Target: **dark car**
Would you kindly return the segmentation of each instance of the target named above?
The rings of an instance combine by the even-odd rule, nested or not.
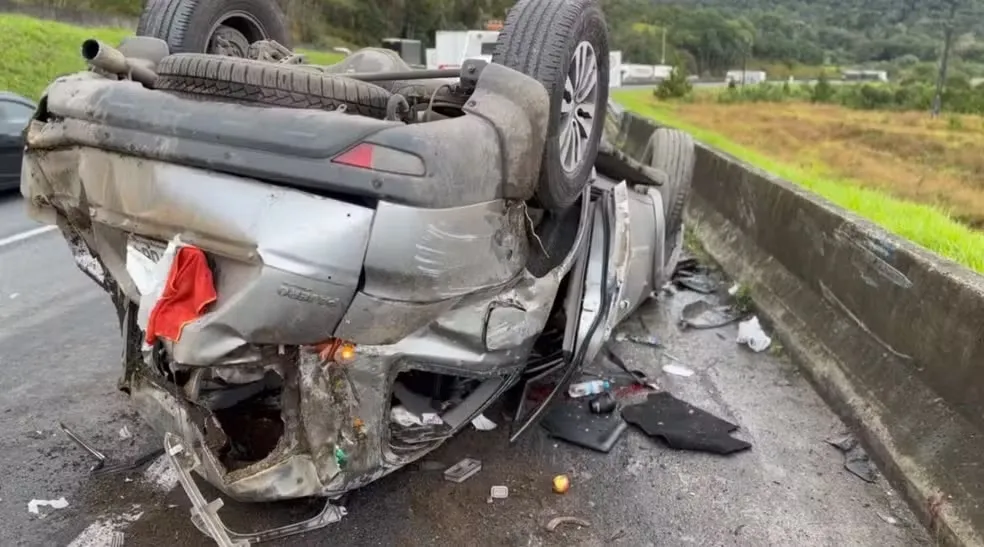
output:
[[[0,193],[4,193],[19,187],[21,165],[23,154],[23,131],[34,112],[36,107],[35,103],[29,99],[10,92],[0,92]]]

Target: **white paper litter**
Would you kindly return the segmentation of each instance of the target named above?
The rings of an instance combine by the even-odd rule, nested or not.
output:
[[[65,497],[54,500],[44,500],[32,499],[28,504],[28,511],[32,514],[39,514],[39,507],[46,506],[56,509],[62,509],[68,507],[69,504]]]
[[[761,352],[767,349],[771,344],[771,339],[762,329],[757,317],[753,317],[740,323],[738,327],[737,343],[746,345],[755,352]]]
[[[472,420],[472,424],[477,430],[482,431],[489,431],[494,430],[497,426],[497,424],[486,417],[485,418],[484,414],[478,416]]]
[[[143,281],[149,286],[148,292],[142,292],[137,315],[137,324],[141,329],[146,330],[150,313],[163,292],[170,269],[179,247],[183,245],[179,236],[175,236],[168,244],[160,259],[147,274],[149,277]]]
[[[132,438],[132,435],[126,425],[124,425],[119,431],[119,436],[121,440],[128,440]]]
[[[391,408],[391,419],[404,427],[410,427],[416,425],[423,425],[422,419],[402,406],[396,406]]]
[[[663,365],[662,370],[665,372],[673,375],[685,377],[689,377],[694,375],[694,371],[688,368],[681,365],[673,364]]]

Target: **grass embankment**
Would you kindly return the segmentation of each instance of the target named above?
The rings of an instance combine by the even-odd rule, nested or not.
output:
[[[34,99],[38,98],[45,88],[55,77],[84,69],[85,65],[80,53],[80,47],[84,40],[94,37],[116,47],[125,36],[133,33],[125,29],[111,28],[85,28],[13,14],[0,14],[0,70],[0,90],[11,91]],[[313,64],[329,64],[339,61],[342,56],[338,54],[299,49]]]
[[[801,103],[727,105],[708,103],[668,103],[655,100],[649,90],[616,91],[613,98],[632,111],[686,131],[704,143],[804,187],[894,233],[984,274],[984,234],[967,225],[984,227],[984,160],[979,151],[984,149],[984,118],[963,116],[957,129],[950,120],[930,120],[925,113],[861,112],[833,106]]]

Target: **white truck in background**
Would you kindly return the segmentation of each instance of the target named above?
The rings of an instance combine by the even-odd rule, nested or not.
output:
[[[435,37],[435,47],[425,49],[425,62],[428,69],[450,69],[459,68],[464,60],[475,58],[483,59],[490,62],[494,51],[499,32],[492,30],[470,30],[466,31],[437,31]],[[621,59],[621,51],[611,51],[610,56],[610,87],[621,87],[623,74]]]
[[[766,72],[759,70],[730,70],[726,73],[725,82],[729,83],[753,85],[765,82],[767,78]]]

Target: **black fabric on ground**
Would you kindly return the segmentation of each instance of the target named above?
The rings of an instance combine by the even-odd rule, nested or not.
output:
[[[649,436],[661,438],[672,448],[676,449],[709,452],[724,455],[752,448],[750,443],[730,437],[729,433],[738,429],[737,425],[730,423],[674,397],[665,391],[649,395],[645,402],[622,408],[622,415],[625,421],[640,428]]]

